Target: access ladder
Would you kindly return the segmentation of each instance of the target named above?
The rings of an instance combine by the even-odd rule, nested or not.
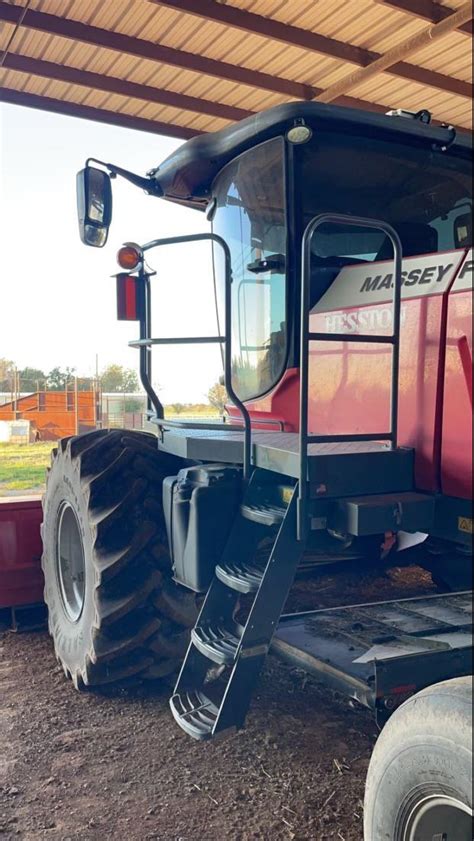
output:
[[[182,729],[196,739],[206,739],[229,727],[243,725],[255,685],[297,570],[306,548],[309,533],[314,526],[312,492],[314,473],[312,462],[317,463],[318,450],[328,444],[353,446],[357,451],[363,443],[387,441],[374,449],[373,456],[386,455],[387,445],[395,461],[406,462],[407,450],[397,450],[397,422],[402,250],[398,236],[391,226],[378,220],[329,214],[324,214],[312,219],[303,235],[301,309],[301,340],[299,468],[289,501],[283,504],[276,492],[277,484],[265,481],[270,471],[254,467],[250,480],[244,489],[243,500],[192,634],[191,641],[170,702],[171,712]],[[394,250],[393,335],[366,336],[343,334],[310,333],[309,327],[311,243],[314,233],[321,225],[330,223],[380,229],[391,239]],[[312,341],[372,342],[390,344],[392,348],[391,421],[390,431],[371,434],[311,436],[308,432],[308,392],[309,346]],[[252,597],[245,625],[236,620],[242,595]],[[272,548],[266,560],[259,559],[259,548],[266,536],[272,539]],[[408,476],[396,491],[412,491],[412,471],[410,467]],[[252,456],[252,447],[250,439],[244,449]],[[251,439],[251,428],[244,433]]]

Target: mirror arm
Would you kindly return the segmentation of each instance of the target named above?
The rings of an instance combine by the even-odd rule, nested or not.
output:
[[[114,164],[104,162],[94,158],[88,158],[86,161],[86,166],[89,166],[91,162],[99,164],[107,169],[111,177],[115,177],[119,175],[136,186],[142,189],[147,193],[159,197],[163,196],[163,192],[158,182],[155,178],[141,176],[118,166]]]

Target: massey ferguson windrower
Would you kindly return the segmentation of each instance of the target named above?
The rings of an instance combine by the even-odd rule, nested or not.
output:
[[[206,212],[209,233],[157,239],[142,246],[127,244],[119,251],[118,318],[139,322],[140,373],[155,434],[102,430],[62,441],[53,459],[44,506],[44,568],[50,629],[58,658],[78,689],[134,677],[142,679],[168,675],[183,660],[170,703],[174,719],[189,736],[204,740],[230,727],[242,727],[261,668],[270,648],[374,710],[383,729],[370,764],[365,805],[365,841],[468,841],[471,837],[472,807],[470,722],[471,622],[471,293],[472,284],[471,157],[469,141],[448,126],[433,127],[428,114],[376,115],[313,103],[292,103],[188,142],[145,177],[90,158],[77,180],[81,237],[87,245],[103,246],[111,219],[111,178],[121,175],[150,194]],[[313,565],[401,565],[405,556],[430,570],[445,594],[281,616],[294,577]],[[217,326],[214,336],[152,337],[150,296],[161,247],[175,245],[177,272],[182,245],[205,240],[213,252]],[[229,404],[227,422],[203,424],[167,420],[151,379],[151,356],[154,345],[216,343],[221,346]]]

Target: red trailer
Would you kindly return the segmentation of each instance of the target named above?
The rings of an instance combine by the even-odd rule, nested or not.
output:
[[[42,546],[40,530],[42,519],[41,496],[0,498],[0,609],[10,609],[13,628],[18,624],[17,615],[22,607],[42,604],[44,584],[41,566]]]

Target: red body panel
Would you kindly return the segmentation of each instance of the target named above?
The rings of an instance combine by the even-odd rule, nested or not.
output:
[[[472,454],[472,329],[472,259],[473,255],[471,251],[450,292],[448,307],[444,396],[441,468],[442,492],[448,495],[470,499],[472,495],[473,479]]]
[[[43,577],[41,569],[42,546],[40,532],[42,517],[41,499],[37,497],[30,498],[0,499],[0,608],[12,607],[43,602]]]
[[[245,402],[253,421],[259,421],[255,428],[259,430],[275,430],[275,422],[279,423],[284,431],[297,431],[299,427],[299,368],[289,368],[285,373],[276,388],[263,397],[256,400]],[[227,407],[230,416],[238,421],[241,417],[239,412],[232,404]],[[267,418],[269,423],[264,423]]]
[[[469,258],[464,251],[453,254],[431,256],[432,260],[452,260],[452,276],[439,291],[436,286],[411,288],[402,302],[399,391],[399,445],[415,448],[415,476],[418,489],[464,497],[471,495],[471,407],[467,385],[472,356],[472,304],[469,291],[448,293],[455,277],[461,274]],[[364,433],[389,431],[391,348],[383,345],[318,342],[312,344],[310,355],[309,432],[324,434]],[[316,332],[349,332],[362,334],[367,333],[390,334],[392,309],[389,301],[371,305],[353,306],[313,313],[310,317],[310,330]],[[284,428],[289,431],[298,429],[299,378],[297,369],[289,369],[271,394],[247,404],[253,418],[285,421]],[[447,323],[449,336],[445,388],[445,348]],[[357,321],[362,313],[365,322],[361,327]],[[459,353],[458,338],[463,342],[463,351]],[[443,421],[445,426],[445,438],[442,442]],[[443,417],[443,391],[445,396]]]
[[[381,345],[320,342],[314,344],[311,356],[310,377],[309,425],[311,430],[323,434],[368,433],[388,431],[390,426],[391,347]],[[437,397],[442,367],[441,343],[442,327],[442,295],[413,299],[403,302],[400,357],[399,398],[399,444],[415,448],[415,472],[417,488],[436,492],[438,484],[438,471],[436,456]],[[311,330],[325,329],[323,316],[315,315],[310,318]],[[367,313],[390,309],[376,305],[363,308]]]

